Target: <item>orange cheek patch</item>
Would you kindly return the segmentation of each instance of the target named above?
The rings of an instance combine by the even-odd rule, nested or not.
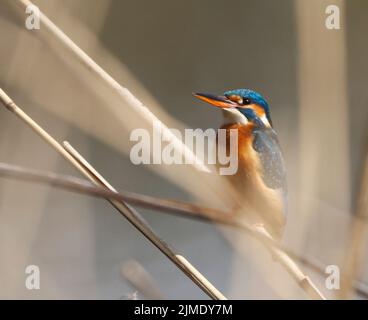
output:
[[[254,110],[254,111],[259,118],[263,118],[261,117],[265,116],[265,112],[263,108],[257,104],[248,104],[250,105],[239,106],[244,109],[247,108]]]
[[[229,100],[230,98],[230,100],[239,104],[241,104],[243,100],[242,97],[241,97],[237,95],[232,95],[228,97]]]
[[[246,106],[254,110],[256,114],[259,118],[263,118],[261,117],[265,116],[265,112],[263,108],[260,106],[256,104],[253,104]]]

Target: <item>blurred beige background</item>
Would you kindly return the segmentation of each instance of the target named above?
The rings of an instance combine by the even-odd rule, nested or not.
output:
[[[123,85],[127,87],[170,127],[186,128],[217,128],[221,123],[221,114],[193,99],[190,92],[199,91],[219,93],[232,88],[252,88],[262,93],[270,103],[272,115],[286,157],[290,194],[290,213],[284,243],[293,249],[326,265],[341,265],[347,245],[349,221],[354,212],[367,141],[368,95],[365,85],[368,74],[366,31],[368,27],[368,2],[361,0],[333,1],[341,10],[341,30],[325,29],[325,9],[332,1],[273,1],[269,0],[189,1],[97,0],[38,0],[35,4]],[[137,260],[152,274],[166,298],[203,299],[207,297],[104,201],[49,188],[0,178],[0,298],[101,299],[119,299],[132,291],[120,274],[121,264],[131,259]],[[132,129],[146,126],[137,114],[119,100],[43,29],[30,31],[23,26],[27,14],[14,1],[0,0],[0,85],[21,106],[59,140],[68,140],[118,188],[163,197],[197,201],[199,189],[193,187],[181,167],[133,166],[127,155],[130,147],[129,134]],[[304,299],[305,295],[265,252],[254,262],[255,248],[247,248],[245,256],[232,248],[221,231],[212,225],[144,210],[140,210],[158,233],[181,252],[229,298],[271,299],[286,298]],[[61,173],[78,174],[11,113],[0,107],[0,161]],[[31,263],[41,268],[41,290],[30,291],[25,288],[25,267]],[[329,298],[334,293],[324,288],[324,278],[303,267]],[[368,283],[367,262],[360,277]],[[228,229],[225,235],[236,238],[239,234]],[[260,263],[271,268],[259,268]]]

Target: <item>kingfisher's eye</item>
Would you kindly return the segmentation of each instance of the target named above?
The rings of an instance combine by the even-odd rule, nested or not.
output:
[[[243,98],[243,102],[242,103],[243,105],[247,105],[251,104],[251,100],[248,98]]]

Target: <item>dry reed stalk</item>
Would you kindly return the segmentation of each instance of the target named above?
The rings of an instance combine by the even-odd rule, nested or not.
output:
[[[91,72],[97,76],[108,86],[115,90],[119,96],[123,99],[146,120],[151,124],[157,121],[161,123],[148,108],[141,103],[128,89],[123,87],[114,79],[91,58],[80,48],[59,28],[45,15],[40,10],[40,20],[43,27],[44,27],[68,49],[72,52],[79,61]],[[205,166],[203,162],[194,155],[192,151],[179,140],[166,126],[162,124],[162,129],[169,139],[172,144],[178,152],[189,159],[193,159],[194,167],[201,171],[210,172],[210,169]],[[303,284],[297,279],[301,279],[300,275],[304,274],[288,256],[289,259],[282,259],[278,260],[288,271],[309,296],[313,298],[318,297],[324,300],[324,298],[312,283],[307,282]],[[91,176],[80,163],[76,164],[72,156],[74,165],[84,174],[90,179],[96,182],[94,177]],[[16,0],[25,8],[33,3],[28,0]],[[47,141],[57,149],[60,145],[51,141]],[[69,161],[71,156],[68,152],[68,156],[64,155]],[[263,233],[255,229],[255,232]],[[278,256],[277,252],[274,256]]]
[[[211,298],[221,300],[226,300],[225,296],[210,283],[199,271],[194,268],[186,258],[178,254],[163,241],[158,236],[151,228],[145,220],[132,208],[121,200],[107,199],[110,203],[149,240],[177,266],[181,270],[199,287]],[[108,188],[113,192],[117,191],[93,169],[86,161],[76,160],[75,155],[72,155],[48,133],[20,108],[16,105],[6,93],[0,87],[0,100],[6,108],[17,116],[68,161],[81,173],[94,183],[98,185],[103,185]]]
[[[180,155],[183,155],[187,160],[192,162],[195,168],[201,171],[210,172],[209,168],[206,167],[202,160],[197,157],[175,134],[153,114],[147,106],[146,106],[127,89],[121,85],[108,73],[101,67],[77,45],[57,26],[44,14],[40,10],[40,22],[43,28],[47,29],[50,33],[62,43],[66,48],[72,52],[79,62],[83,64],[88,70],[103,81],[106,85],[114,90],[127,104],[130,107],[138,113],[143,119],[149,123],[155,124],[160,123],[162,134],[173,145]],[[18,0],[16,1],[25,8],[33,4],[30,0]],[[153,131],[158,127],[153,125]]]
[[[169,247],[155,234],[144,220],[129,206],[122,201],[112,199],[108,199],[113,205],[120,212],[173,262],[193,281],[205,292],[211,297],[215,299],[227,299],[205,278],[182,256],[177,254]],[[74,150],[70,147],[69,151],[75,154],[72,155],[65,149],[30,117],[12,101],[10,97],[0,88],[0,100],[8,110],[12,112],[22,120],[67,160],[78,170],[95,184],[104,186],[116,193],[116,190]],[[285,252],[280,253],[278,247],[270,246],[268,248],[274,257],[277,257],[279,262],[288,272],[303,290],[313,299],[317,297],[320,299],[325,299],[316,287]],[[261,230],[254,228],[255,232],[269,236],[266,230]],[[79,157],[79,161],[74,157]]]
[[[249,226],[234,219],[229,212],[224,211],[176,200],[163,199],[126,191],[112,192],[101,187],[93,184],[86,180],[70,176],[57,174],[50,172],[43,172],[14,165],[0,162],[0,176],[7,178],[38,183],[43,183],[58,188],[102,198],[110,198],[125,201],[133,205],[147,209],[158,210],[164,213],[173,213],[185,218],[197,219],[207,223],[216,223],[236,228],[247,233],[251,236],[262,242],[267,246],[273,246],[283,251],[288,255],[310,269],[322,276],[326,276],[325,269],[325,265],[316,261],[310,257],[304,257],[294,252],[290,249],[273,240],[268,237],[256,232]],[[355,281],[354,288],[356,292],[366,298],[368,298],[368,285],[362,282]]]
[[[360,190],[358,195],[356,213],[353,219],[353,222],[350,231],[350,240],[348,249],[345,257],[342,271],[341,288],[339,294],[339,299],[344,299],[351,298],[352,290],[354,287],[354,282],[360,271],[361,260],[363,259],[365,242],[365,236],[367,232],[368,204],[368,152],[365,158]]]
[[[319,273],[324,273],[323,268],[296,254],[289,249],[274,240],[268,236],[256,231],[250,226],[243,222],[236,219],[228,212],[176,200],[171,200],[153,197],[136,193],[123,191],[114,192],[100,186],[95,185],[86,180],[77,178],[72,176],[61,175],[49,172],[42,172],[0,162],[0,176],[27,181],[42,183],[52,186],[72,191],[102,198],[106,198],[124,201],[132,205],[144,208],[156,210],[166,213],[173,213],[182,217],[196,219],[209,223],[215,223],[240,229],[256,239],[263,242],[267,246],[272,246],[281,250]]]
[[[287,271],[293,278],[297,283],[307,294],[310,298],[320,300],[326,300],[326,299],[309,277],[305,275],[299,267],[290,257],[286,252],[276,247],[273,246],[268,248],[274,259],[276,259]],[[254,226],[259,232],[259,233],[263,234],[271,239],[273,238],[263,226],[256,225]]]

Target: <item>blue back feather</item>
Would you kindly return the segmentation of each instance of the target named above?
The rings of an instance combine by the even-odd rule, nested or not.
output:
[[[251,122],[255,124],[253,131],[253,148],[258,153],[262,168],[262,178],[266,186],[272,189],[277,189],[281,191],[280,195],[284,203],[285,215],[287,208],[287,192],[286,171],[280,145],[275,131],[271,128],[266,127],[262,121],[257,116],[253,110],[249,108],[238,108],[239,111]]]
[[[283,158],[277,136],[273,129],[266,128],[266,132],[262,129],[258,128],[253,131],[254,138],[253,143],[253,148],[258,152],[262,167],[262,178],[266,186],[273,189],[279,190],[281,199],[284,205],[284,214],[287,215],[288,199],[287,190],[286,171]]]
[[[253,141],[253,148],[259,155],[260,160],[262,165],[263,171],[262,177],[265,183],[269,188],[276,189],[286,189],[286,172],[283,159],[280,148],[278,140],[275,132],[271,129],[262,130],[258,128],[256,128],[253,133],[254,138]]]

